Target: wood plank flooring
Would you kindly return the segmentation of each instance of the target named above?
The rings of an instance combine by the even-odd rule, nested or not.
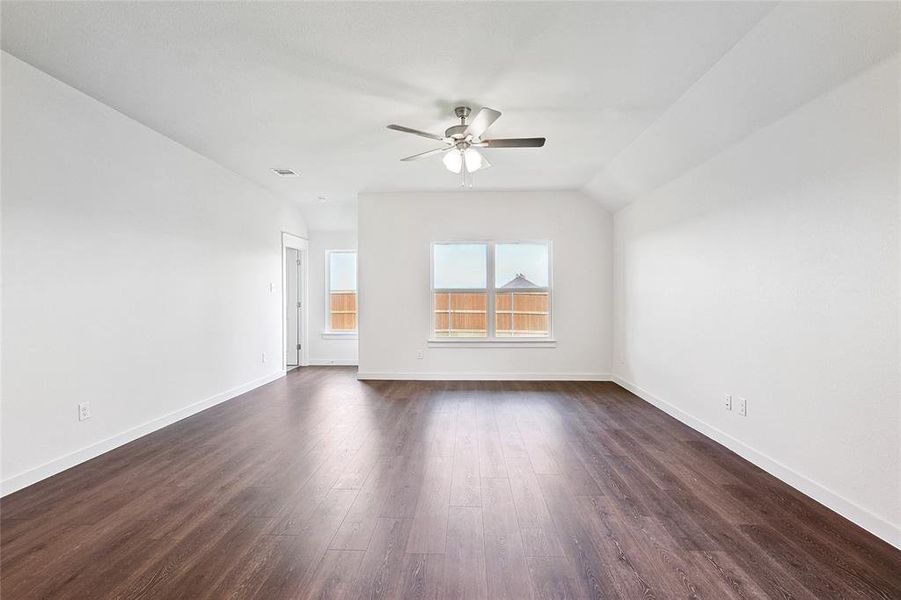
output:
[[[633,598],[901,598],[901,553],[612,383],[432,382],[357,382],[354,368],[306,368],[7,497],[0,502],[0,591],[4,600],[24,598],[231,598],[292,599],[445,598],[450,599]]]

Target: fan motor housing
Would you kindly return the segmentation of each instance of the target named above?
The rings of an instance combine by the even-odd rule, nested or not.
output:
[[[445,134],[446,137],[450,137],[463,138],[463,133],[468,126],[461,124],[452,126],[446,129]]]

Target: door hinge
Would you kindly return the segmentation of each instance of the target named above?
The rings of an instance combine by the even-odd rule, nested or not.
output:
[[[297,302],[297,308],[301,308],[301,303],[299,302]]]
[[[301,350],[301,344],[297,344],[296,350]]]
[[[302,260],[298,259],[297,261],[296,259],[296,265],[300,266],[302,264]]]

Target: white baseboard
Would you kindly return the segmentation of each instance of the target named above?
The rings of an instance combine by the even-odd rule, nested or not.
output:
[[[717,428],[688,414],[676,407],[617,375],[612,375],[612,381],[692,428],[724,446],[794,488],[897,548],[901,549],[901,528],[823,486]]]
[[[61,472],[171,424],[218,404],[283,377],[286,373],[280,370],[241,385],[134,427],[115,435],[3,480],[0,484],[0,496],[4,496]]]
[[[500,381],[611,381],[611,376],[607,373],[552,373],[530,372],[362,372],[357,373],[357,379],[362,380],[425,380]]]
[[[359,362],[355,359],[310,359],[308,363],[309,366],[357,366]]]

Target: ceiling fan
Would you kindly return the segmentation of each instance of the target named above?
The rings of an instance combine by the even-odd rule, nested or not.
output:
[[[443,142],[444,146],[403,158],[402,161],[410,161],[444,153],[443,162],[448,171],[462,175],[465,185],[465,175],[492,166],[487,159],[477,148],[518,148],[541,147],[545,144],[545,138],[482,139],[486,131],[501,115],[501,112],[485,107],[481,108],[470,123],[465,122],[471,113],[471,107],[459,106],[454,109],[454,113],[460,120],[460,124],[449,127],[443,136],[394,124],[388,125],[389,129],[421,136]]]

